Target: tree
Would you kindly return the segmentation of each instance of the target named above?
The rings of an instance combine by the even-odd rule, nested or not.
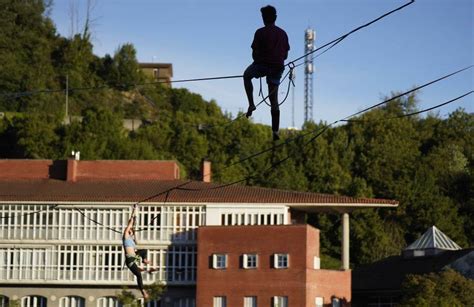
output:
[[[52,115],[40,114],[27,115],[8,117],[0,121],[0,157],[5,158],[14,158],[52,159],[61,157],[61,153],[57,149],[60,144],[60,139],[57,132],[60,128],[60,122],[59,118]]]
[[[474,281],[466,278],[454,270],[449,269],[436,273],[432,273],[424,275],[408,275],[402,286],[402,297],[400,306],[444,306],[448,307],[455,306],[470,306],[474,301]]]
[[[0,81],[0,92],[21,92],[47,88],[56,86],[54,70],[50,59],[54,44],[55,36],[55,30],[53,22],[44,15],[48,5],[43,0],[31,1],[20,1],[0,0]],[[33,97],[37,106],[43,106],[48,96],[40,95],[29,95],[0,101],[0,107],[4,110],[25,110]]]
[[[399,254],[401,249],[405,246],[403,231],[399,225],[395,222],[386,220],[382,220],[379,214],[374,210],[369,209],[356,212],[352,215],[351,224],[351,251],[352,261],[357,264],[367,264],[392,255]]]
[[[134,294],[131,290],[130,292],[127,287],[124,287],[121,292],[117,294],[117,299],[120,304],[124,306],[133,307],[140,307],[143,305],[138,298]],[[145,289],[150,296],[149,301],[159,301],[163,293],[166,289],[166,286],[160,282],[156,282],[149,285],[145,285]]]
[[[60,153],[57,152],[56,148],[58,147],[59,137],[56,132],[56,131],[60,125],[60,121],[58,117],[50,116],[43,114],[34,114],[19,118],[15,118],[13,125],[16,130],[17,146],[19,146],[19,151],[23,152],[24,158],[45,159],[52,159],[60,157]]]
[[[80,151],[83,158],[92,160],[97,159],[120,159],[126,151],[127,140],[127,136],[124,130],[122,120],[120,116],[105,108],[90,107],[82,112],[83,117],[82,122],[72,122],[69,126],[65,127],[64,134],[62,140],[62,151],[65,156],[72,151]]]
[[[135,47],[131,44],[124,44],[118,48],[114,55],[112,63],[113,64],[108,66],[109,71],[105,73],[106,78],[108,75],[108,82],[115,88],[121,90],[128,90],[132,88],[136,84],[142,83],[145,77],[142,72],[139,68],[138,62],[136,58],[136,52]],[[107,62],[111,61],[106,58]]]

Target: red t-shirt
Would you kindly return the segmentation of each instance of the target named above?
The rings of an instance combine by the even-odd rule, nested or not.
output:
[[[253,50],[253,58],[255,63],[264,64],[273,64],[281,66],[284,66],[284,61],[287,57],[290,47],[288,41],[288,37],[285,31],[273,24],[271,25],[267,25],[259,29],[255,32],[254,39],[251,46]]]

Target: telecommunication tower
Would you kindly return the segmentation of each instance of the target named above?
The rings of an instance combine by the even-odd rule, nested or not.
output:
[[[313,64],[313,55],[315,35],[315,31],[308,27],[305,31],[305,69],[304,98],[305,118],[305,122],[313,120],[313,73],[314,69]]]

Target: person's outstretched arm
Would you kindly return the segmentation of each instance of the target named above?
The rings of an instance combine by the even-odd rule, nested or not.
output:
[[[124,234],[130,233],[129,232],[134,225],[136,220],[136,205],[134,205],[131,216],[129,219],[128,224],[124,231]]]

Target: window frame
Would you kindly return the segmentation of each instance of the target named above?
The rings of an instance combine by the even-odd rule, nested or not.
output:
[[[244,269],[257,269],[258,267],[258,254],[256,253],[249,253],[247,254],[243,254],[243,262],[242,264]],[[249,265],[250,257],[255,257],[254,265]]]
[[[273,302],[272,306],[275,307],[287,307],[289,306],[288,301],[288,296],[273,296]]]
[[[227,298],[228,297],[220,295],[222,296],[214,296],[213,299],[213,307],[227,307]],[[220,298],[220,303],[217,302],[219,302],[218,298],[219,300]],[[220,306],[218,305],[216,304],[220,304]]]
[[[245,307],[257,307],[258,305],[258,301],[257,296],[244,296],[243,305]]]
[[[228,266],[228,259],[227,254],[223,253],[214,253],[212,256],[212,265],[213,269],[218,269],[222,270],[227,268]],[[222,267],[220,260],[222,256],[224,260],[224,263]]]
[[[290,255],[287,253],[278,253],[274,254],[274,268],[279,269],[286,269],[290,267]],[[280,257],[286,257],[286,265],[280,265]]]

